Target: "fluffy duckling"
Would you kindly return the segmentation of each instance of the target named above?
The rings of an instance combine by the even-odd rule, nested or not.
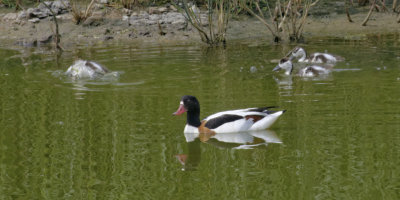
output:
[[[78,78],[79,79],[84,78],[88,78],[92,79],[106,74],[106,73],[110,72],[107,68],[96,63],[92,61],[78,60],[74,62],[74,64],[69,67],[65,74],[74,78]]]
[[[300,47],[296,47],[289,53],[290,55],[290,60],[297,58],[298,60],[298,62],[313,63],[321,63],[334,64],[339,61],[341,61],[344,59],[343,58],[329,54],[325,53],[314,53],[308,56],[307,55],[306,51],[302,48]]]
[[[330,73],[330,70],[320,66],[312,65],[314,66],[308,66],[304,68],[300,69],[300,70],[297,75],[303,77],[312,77],[320,75],[325,75]],[[273,70],[274,71],[278,71],[282,69],[285,70],[285,75],[291,75],[293,71],[293,65],[290,59],[284,58],[282,59],[281,59],[279,63]]]

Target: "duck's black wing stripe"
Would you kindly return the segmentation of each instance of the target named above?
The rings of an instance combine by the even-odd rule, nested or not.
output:
[[[274,108],[278,108],[278,106],[269,106],[267,107],[263,107],[250,109],[247,111],[256,112],[266,112],[267,111],[268,113],[268,109]]]
[[[94,65],[92,62],[88,61],[87,60],[85,65],[92,69],[92,70],[96,71],[101,70],[99,69],[95,66]],[[103,72],[107,73],[110,71],[108,69],[102,66],[99,66],[105,71]]]
[[[243,117],[238,115],[234,115],[226,114],[227,115],[222,115],[216,118],[211,119],[206,122],[205,127],[210,128],[208,129],[213,129],[218,127],[223,124],[226,123],[238,120],[239,119],[243,119]]]

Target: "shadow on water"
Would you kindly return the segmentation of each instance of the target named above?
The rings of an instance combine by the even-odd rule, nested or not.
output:
[[[208,144],[218,148],[225,149],[266,149],[269,144],[273,143],[282,144],[282,142],[275,132],[270,130],[265,130],[261,131],[242,132],[234,133],[218,133],[214,135],[211,135],[203,133],[184,133],[186,139],[188,150],[188,154],[180,154],[176,155],[176,157],[183,167],[182,168],[183,171],[191,171],[196,170],[200,162],[201,158],[201,143]]]

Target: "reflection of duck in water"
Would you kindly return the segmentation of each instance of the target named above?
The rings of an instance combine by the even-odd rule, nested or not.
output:
[[[320,66],[312,65],[313,66],[308,66],[301,69],[299,71],[297,74],[298,76],[305,77],[312,77],[320,75],[326,75],[330,73],[331,72],[330,68],[332,68],[332,66],[330,66],[326,68]],[[274,71],[278,71],[282,69],[285,71],[285,75],[291,75],[293,71],[293,65],[290,59],[284,58],[282,58],[279,63],[273,70]]]
[[[196,169],[199,164],[201,159],[201,154],[200,141],[201,140],[197,139],[196,140],[188,142],[187,145],[188,149],[188,153],[186,154],[180,154],[176,155],[176,157],[183,167],[182,169],[183,171],[187,171],[196,170]]]
[[[107,68],[96,63],[92,61],[78,60],[74,62],[74,64],[69,67],[65,74],[71,77],[78,79],[83,79],[87,78],[92,79],[96,78],[101,77],[110,72]]]
[[[242,149],[246,149],[255,147],[260,146],[267,146],[268,143],[281,143],[280,139],[276,135],[273,131],[267,130],[262,130],[258,131],[241,132],[233,133],[218,133],[214,135],[203,133],[185,133],[185,137],[187,142],[191,142],[198,138],[202,142],[208,143],[220,147],[229,148]]]
[[[201,155],[200,142],[210,144],[219,148],[244,149],[265,148],[268,144],[273,143],[282,143],[280,139],[276,135],[274,132],[267,130],[261,131],[255,131],[235,133],[218,133],[212,136],[208,134],[200,133],[185,133],[185,137],[188,145],[188,154],[180,154],[176,155],[177,159],[183,166],[182,170],[195,170],[199,164],[201,159]]]
[[[285,112],[285,110],[279,111],[274,111],[268,110],[274,107],[255,108],[251,108],[236,110],[226,111],[217,113],[209,116],[200,122],[200,106],[198,100],[193,96],[186,95],[182,97],[179,108],[173,115],[179,115],[187,112],[187,123],[184,130],[185,133],[203,133],[213,135],[217,133],[221,133],[240,132],[249,131],[264,130],[270,127],[278,118],[281,115]]]
[[[314,53],[308,56],[307,55],[306,51],[302,48],[300,47],[295,47],[290,53],[289,51],[290,57],[291,59],[296,58],[298,59],[298,62],[315,63],[321,63],[334,64],[338,61],[340,61],[344,60],[343,58],[329,54],[325,53]]]

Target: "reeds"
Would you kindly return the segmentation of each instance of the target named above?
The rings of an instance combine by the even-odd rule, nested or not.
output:
[[[93,11],[93,6],[96,0],[91,0],[91,1],[86,7],[86,9],[82,10],[80,6],[83,4],[79,4],[77,0],[74,1],[71,1],[71,11],[73,18],[73,19],[76,24],[79,24],[83,22],[89,17],[92,15]]]
[[[195,6],[189,7],[187,1],[183,0],[183,8],[186,18],[190,23],[198,32],[201,38],[201,40],[211,46],[217,46],[221,44],[226,45],[226,33],[230,15],[231,5],[231,0],[207,0],[208,13],[207,18],[208,22],[208,26],[203,26],[200,11]]]

